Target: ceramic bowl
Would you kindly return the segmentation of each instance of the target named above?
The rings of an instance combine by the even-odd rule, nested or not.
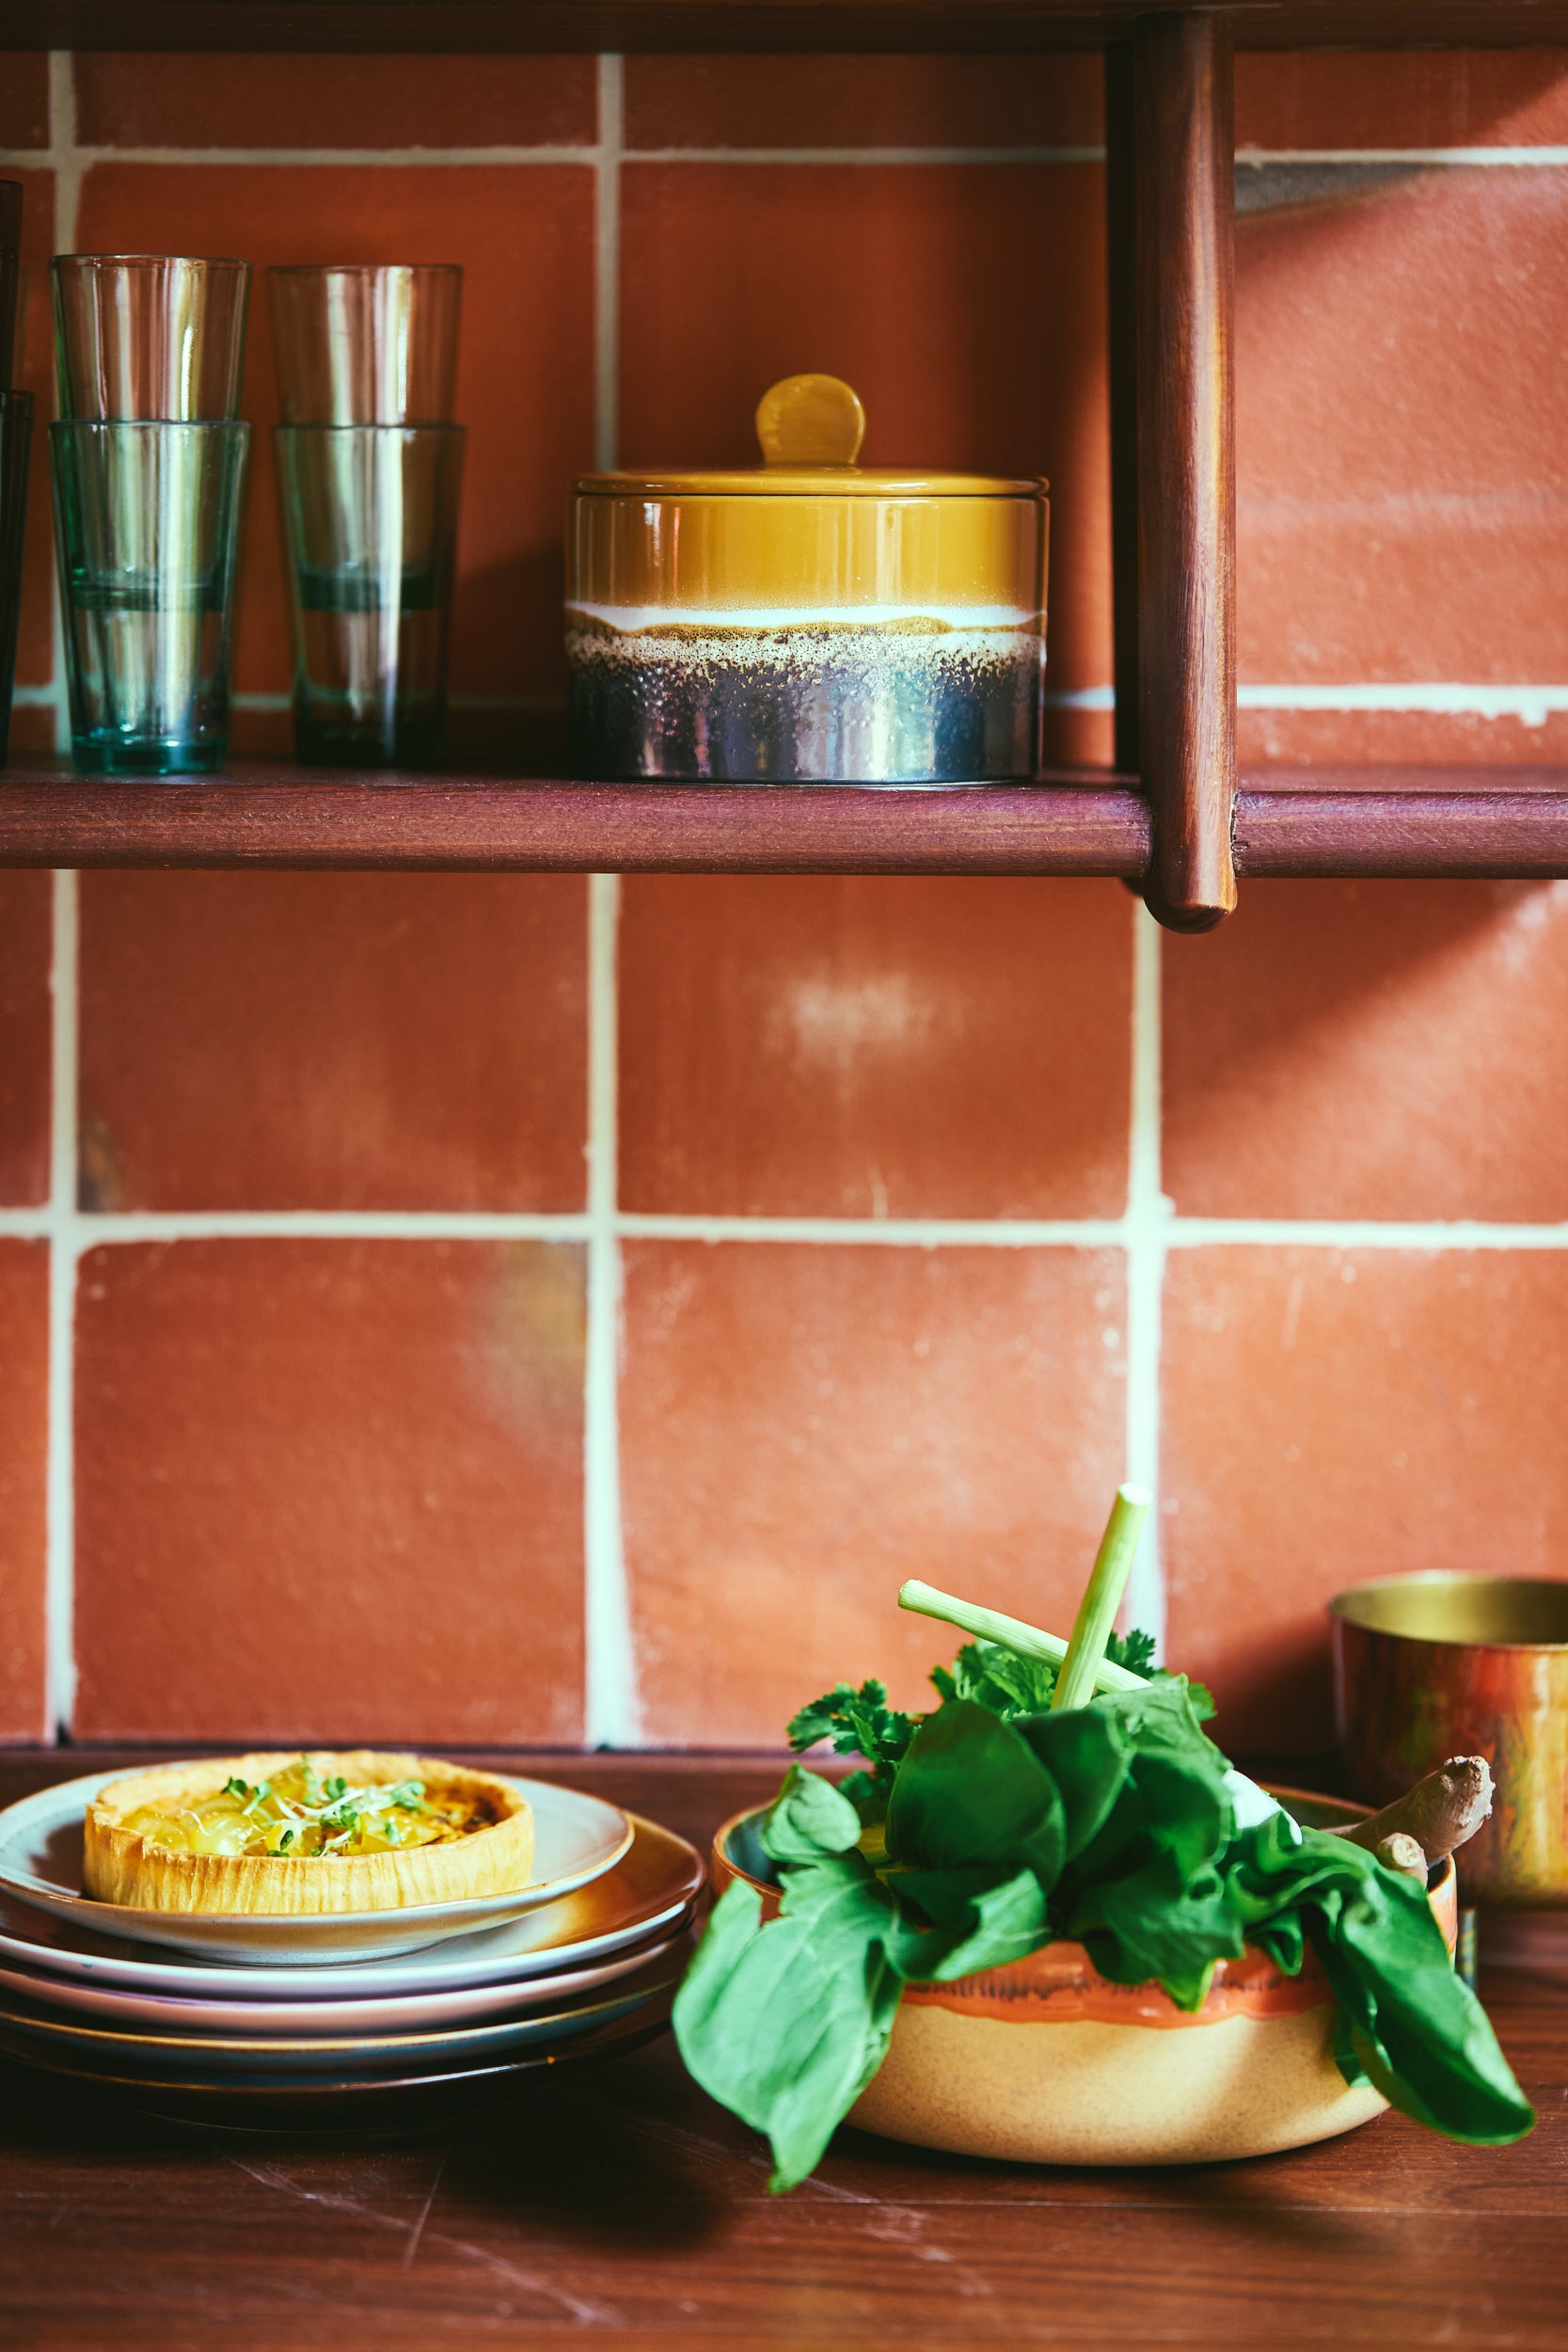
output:
[[[879,2135],[966,2154],[1055,2164],[1142,2165],[1241,2159],[1307,2144],[1346,2132],[1380,2114],[1387,2105],[1374,2090],[1351,2090],[1334,2063],[1335,1995],[1310,1953],[1298,1978],[1286,1978],[1263,1953],[1249,1947],[1240,1962],[1219,1963],[1210,1994],[1197,2013],[1181,2012],[1157,1984],[1120,1986],[1099,1975],[1083,1946],[1057,1941],[1018,1962],[942,1985],[911,1986],[904,1994],[885,2060],[847,2120]],[[712,1858],[716,1891],[738,1876],[756,1887],[770,1916],[780,1899],[757,1835],[764,1808],[736,1816],[716,1834]],[[1271,1790],[1307,1826],[1336,1826],[1365,1816],[1366,1808],[1292,1789]],[[1458,1933],[1456,1878],[1451,1858],[1436,1872],[1428,1896],[1451,1954]]]

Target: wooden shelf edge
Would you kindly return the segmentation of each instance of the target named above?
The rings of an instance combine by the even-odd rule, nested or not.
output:
[[[252,764],[210,780],[127,784],[78,779],[48,767],[0,774],[0,867],[689,872],[1116,877],[1142,883],[1153,854],[1149,803],[1129,780],[1096,771],[1063,771],[1034,785],[931,791],[575,783],[461,776],[376,779]],[[1237,794],[1233,845],[1242,878],[1555,878],[1568,876],[1568,770],[1333,770],[1247,772]]]
[[[626,52],[931,52],[1092,49],[1129,34],[1136,16],[1171,12],[1190,0],[11,0],[0,23],[0,49],[469,53]],[[1238,46],[1261,48],[1550,45],[1568,37],[1568,8],[1561,0],[1231,0]]]
[[[1065,874],[1137,877],[1151,854],[1148,806],[1132,786],[1094,774],[1017,787],[968,787],[936,791],[530,782],[456,777],[370,780],[295,770],[234,768],[212,781],[119,783],[10,772],[0,778],[0,864],[19,866],[654,871],[791,873]]]
[[[1485,788],[1391,789],[1372,784],[1377,771],[1367,771],[1367,782],[1350,789],[1320,789],[1307,777],[1284,788],[1273,778],[1268,788],[1241,789],[1237,797],[1233,841],[1237,873],[1240,877],[1486,879],[1552,879],[1568,876],[1568,773],[1522,788],[1489,784]]]

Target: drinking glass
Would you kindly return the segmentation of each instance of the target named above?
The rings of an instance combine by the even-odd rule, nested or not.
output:
[[[21,287],[20,259],[24,193],[22,183],[0,179],[0,392],[10,389],[16,369],[16,335]]]
[[[65,420],[230,421],[237,416],[250,270],[244,261],[154,255],[56,255],[52,266],[59,411]]]
[[[66,420],[49,428],[74,758],[84,774],[156,775],[219,769],[226,751],[230,628],[241,504],[250,427],[237,422],[106,421]]]
[[[267,275],[282,421],[287,424],[426,425],[451,422],[463,270],[456,264],[354,265],[274,267]]]
[[[464,428],[447,423],[414,426],[373,424],[279,425],[274,433],[295,648],[294,700],[296,750],[301,760],[360,765],[424,765],[439,755],[444,729],[446,673]]]
[[[23,549],[34,405],[31,392],[0,389],[0,767],[4,766],[8,751],[22,579]]]
[[[21,586],[22,557],[34,401],[29,392],[10,389],[17,358],[16,335],[21,283],[20,258],[24,189],[20,182],[0,179],[0,767],[4,766],[8,749]]]

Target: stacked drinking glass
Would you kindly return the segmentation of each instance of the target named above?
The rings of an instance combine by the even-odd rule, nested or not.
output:
[[[59,417],[50,435],[73,752],[77,768],[87,774],[158,775],[219,769],[226,755],[230,632],[240,514],[250,428],[236,421],[250,270],[243,261],[137,255],[57,257],[52,263]]]
[[[282,421],[275,435],[284,541],[293,618],[295,747],[301,760],[373,767],[427,765],[439,755],[444,736],[447,662],[464,429],[452,422],[462,271],[456,265],[288,266],[268,273]]]
[[[24,190],[20,182],[0,181],[0,767],[6,758],[13,682],[33,407],[32,394],[9,389],[15,367],[20,280],[20,250]]]

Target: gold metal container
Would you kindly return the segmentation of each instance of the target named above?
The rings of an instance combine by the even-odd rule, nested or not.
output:
[[[1568,1581],[1480,1577],[1433,1571],[1352,1587],[1331,1600],[1337,1729],[1349,1783],[1355,1795],[1382,1805],[1454,1756],[1480,1755],[1489,1760],[1497,1788],[1491,1819],[1464,1849],[1461,1873],[1466,1903],[1524,1910],[1568,1906]]]
[[[852,388],[831,376],[802,374],[771,387],[756,410],[760,468],[595,473],[575,483],[567,538],[566,633],[574,766],[584,777],[920,787],[1028,779],[1038,768],[1044,653],[1048,508],[1043,480],[860,468],[864,412]]]

